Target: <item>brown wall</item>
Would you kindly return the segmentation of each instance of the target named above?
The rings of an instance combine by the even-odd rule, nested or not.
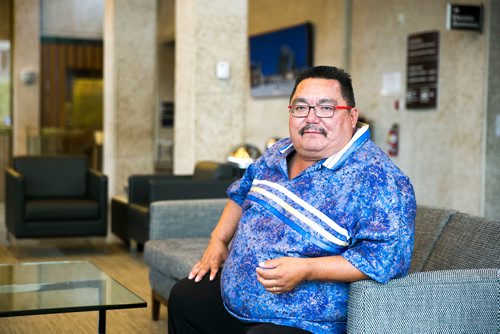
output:
[[[11,0],[0,0],[0,40],[10,40],[10,36],[11,26],[10,22],[11,12]]]

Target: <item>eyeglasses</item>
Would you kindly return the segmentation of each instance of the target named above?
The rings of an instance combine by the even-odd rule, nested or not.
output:
[[[312,106],[303,104],[305,105],[289,105],[288,108],[292,116],[298,118],[304,118],[308,117],[310,110],[313,109],[315,114],[318,118],[330,118],[334,116],[335,111],[339,109],[350,110],[354,108],[350,106],[340,106],[324,105],[320,105]]]

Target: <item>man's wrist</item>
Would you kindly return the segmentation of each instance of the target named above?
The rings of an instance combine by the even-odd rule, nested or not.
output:
[[[303,265],[304,277],[304,281],[310,281],[315,280],[315,276],[313,275],[314,271],[313,267],[314,263],[314,261],[310,261],[312,260],[308,258],[304,258],[303,261],[304,267]]]
[[[222,243],[226,246],[230,243],[228,242],[224,239],[225,238],[219,236],[212,233],[210,236],[211,241],[214,240],[212,241],[217,241]]]

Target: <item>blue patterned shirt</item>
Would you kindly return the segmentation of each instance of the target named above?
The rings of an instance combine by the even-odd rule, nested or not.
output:
[[[274,145],[248,168],[244,176],[228,188],[228,196],[242,207],[242,215],[222,272],[221,287],[224,304],[228,311],[241,320],[251,322],[267,322],[300,328],[316,333],[344,333],[346,324],[349,284],[340,282],[305,281],[289,292],[277,295],[269,293],[256,279],[256,268],[260,262],[281,257],[316,257],[341,255],[358,269],[376,281],[384,283],[392,278],[404,276],[408,273],[413,247],[414,223],[416,206],[413,188],[407,176],[402,173],[381,149],[370,140],[368,126],[359,128],[349,143],[336,155],[316,163],[291,180],[288,175],[287,158],[294,150],[290,139],[283,139]]]

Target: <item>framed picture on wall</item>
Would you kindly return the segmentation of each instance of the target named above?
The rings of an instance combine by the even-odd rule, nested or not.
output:
[[[313,32],[311,23],[306,23],[299,25],[262,34],[251,36],[249,42],[250,53],[251,93],[253,97],[288,96],[291,92],[297,73],[306,68],[312,66],[313,53],[312,42],[312,36]]]

